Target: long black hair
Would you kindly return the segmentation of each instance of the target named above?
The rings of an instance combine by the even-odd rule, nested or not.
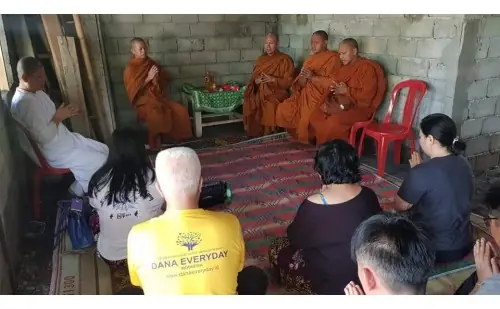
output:
[[[139,131],[134,128],[123,128],[114,130],[111,143],[108,158],[104,165],[93,175],[90,181],[88,190],[89,196],[93,196],[94,192],[102,190],[109,182],[109,190],[106,194],[107,205],[111,205],[113,202],[118,203],[135,202],[137,193],[144,199],[148,196],[147,184],[155,181],[155,174],[154,169],[144,147],[143,139]]]
[[[455,124],[453,120],[448,116],[444,114],[440,113],[434,113],[436,114],[431,114],[422,119],[420,124],[420,128],[422,132],[425,136],[432,136],[444,147],[452,154],[456,155],[461,154],[466,150],[466,144],[462,141],[458,139],[457,129]]]

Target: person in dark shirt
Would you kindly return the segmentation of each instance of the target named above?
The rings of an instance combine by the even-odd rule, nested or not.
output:
[[[383,213],[371,217],[360,224],[352,237],[351,248],[352,259],[358,263],[358,273],[362,286],[350,281],[345,288],[345,295],[425,295],[427,283],[434,266],[435,253],[432,249],[429,239],[405,216],[397,214]]]
[[[436,253],[436,263],[448,263],[460,260],[470,253],[473,247],[473,243],[470,222],[470,203],[473,192],[473,176],[471,168],[466,159],[459,154],[465,150],[465,144],[458,139],[456,126],[452,119],[446,115],[437,113],[426,116],[420,123],[420,136],[419,143],[423,151],[430,159],[423,163],[419,154],[414,152],[410,161],[411,168],[404,180],[397,194],[394,206],[396,211],[407,212],[413,222],[423,229],[431,241]]]
[[[351,238],[357,226],[364,220],[381,211],[380,205],[376,194],[370,189],[359,184],[361,177],[359,168],[360,164],[354,148],[343,140],[333,140],[320,146],[315,158],[314,168],[321,178],[323,185],[319,193],[310,196],[302,202],[294,219],[287,230],[287,237],[282,237],[275,239],[270,248],[269,256],[271,264],[277,272],[281,284],[289,291],[305,294],[343,295],[346,282],[357,279],[357,270],[356,265],[350,258],[350,246]]]

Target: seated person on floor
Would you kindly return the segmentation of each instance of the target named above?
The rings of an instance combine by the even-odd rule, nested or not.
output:
[[[140,38],[135,38],[131,40],[131,48],[132,58],[128,64],[124,72],[124,85],[126,89],[129,100],[135,108],[139,118],[145,120],[150,138],[155,138],[155,143],[157,143],[156,136],[162,136],[164,142],[179,142],[191,138],[192,134],[191,124],[187,108],[169,98],[166,92],[168,88],[166,74],[161,68],[160,64],[150,58],[148,54],[146,42]]]
[[[201,164],[195,151],[185,147],[174,147],[160,152],[156,158],[156,171],[159,190],[166,200],[167,209],[163,215],[133,227],[128,237],[128,263],[130,278],[133,285],[142,287],[145,295],[172,294],[202,294],[229,295],[237,293],[238,273],[244,269],[245,255],[245,246],[240,224],[237,218],[230,213],[209,211],[199,208],[198,203],[203,181],[201,175]],[[244,275],[243,278],[253,280],[253,276]]]
[[[311,114],[319,105],[323,103],[326,96],[329,92],[329,88],[332,80],[338,72],[341,66],[340,58],[338,52],[327,50],[328,38],[328,34],[324,31],[320,30],[313,33],[311,40],[311,56],[307,58],[299,75],[292,84],[292,96],[279,104],[276,111],[276,125],[285,129],[301,143],[309,143],[310,139],[308,126]]]
[[[97,248],[99,255],[112,269],[119,268],[127,269],[127,241],[128,235],[133,226],[163,214],[162,208],[165,201],[157,189],[155,171],[141,141],[141,137],[135,129],[116,129],[112,136],[112,143],[107,161],[92,177],[89,186],[89,203],[96,210],[99,217],[100,232],[98,237]]]
[[[397,194],[394,206],[395,211],[408,213],[413,222],[424,230],[431,241],[436,254],[436,263],[446,263],[459,261],[472,251],[473,243],[470,222],[470,204],[473,192],[473,176],[471,167],[465,158],[459,154],[465,150],[465,143],[458,139],[456,125],[449,116],[437,113],[426,116],[420,123],[419,143],[422,150],[430,159],[424,163],[418,153],[413,153],[410,162],[411,168],[407,174]]]
[[[454,294],[457,295],[465,295],[474,294],[474,292],[480,285],[484,283],[487,278],[493,274],[490,271],[495,264],[489,265],[488,261],[494,263],[497,260],[490,261],[495,257],[500,256],[500,221],[499,217],[500,195],[500,181],[491,186],[486,195],[484,201],[490,210],[484,220],[489,229],[491,237],[490,239],[481,242],[477,239],[474,249],[474,257],[477,271],[472,274],[469,278],[464,281]]]
[[[350,259],[350,248],[351,238],[358,225],[364,220],[381,211],[380,205],[376,194],[370,189],[359,184],[361,180],[360,163],[354,148],[343,140],[335,140],[326,143],[319,148],[315,158],[314,169],[319,175],[323,184],[319,193],[310,196],[301,204],[293,221],[287,229],[287,237],[279,237],[271,244],[269,255],[271,265],[279,275],[280,283],[288,290],[304,294],[342,295],[346,282],[357,279],[356,264]]]
[[[333,83],[331,86],[332,96],[323,104],[312,112],[309,124],[310,133],[317,145],[323,144],[324,142],[335,139],[341,139],[348,140],[351,127],[356,122],[365,121],[369,120],[376,111],[382,102],[387,88],[387,82],[382,69],[378,63],[358,55],[358,44],[356,40],[349,38],[343,40],[339,46],[339,52],[342,65],[336,76],[332,79]]]
[[[388,213],[380,213],[362,222],[353,234],[351,246],[352,258],[357,263],[358,275],[361,282],[361,287],[350,281],[345,288],[345,295],[425,295],[427,283],[434,266],[434,252],[428,238],[405,216]]]
[[[245,130],[249,136],[254,137],[275,133],[276,129],[276,111],[277,105],[289,96],[288,91],[293,81],[295,73],[294,62],[290,56],[281,52],[277,49],[279,44],[279,40],[276,34],[270,33],[265,37],[264,46],[264,54],[257,59],[250,81],[244,94],[243,110]]]
[[[12,99],[11,112],[14,119],[27,130],[30,136],[37,145],[42,155],[51,167],[62,169],[66,168],[71,170],[76,180],[69,189],[72,194],[79,197],[84,196],[88,189],[88,184],[92,175],[105,161],[108,155],[108,146],[68,130],[63,121],[79,114],[78,108],[70,104],[62,104],[56,109],[55,104],[44,91],[46,76],[44,68],[39,60],[33,57],[22,57],[17,64],[17,71],[19,79],[19,84]],[[21,146],[28,154],[33,151],[28,141],[21,134]]]

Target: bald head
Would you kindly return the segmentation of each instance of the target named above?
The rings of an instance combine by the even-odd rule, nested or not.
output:
[[[176,205],[175,201],[193,199],[197,204],[202,182],[201,173],[201,165],[198,157],[195,151],[190,148],[184,147],[174,147],[159,152],[156,158],[155,167],[159,187],[164,197],[167,201],[167,205]]]
[[[339,46],[339,47],[338,51],[343,65],[347,65],[351,63],[357,59],[358,55],[358,43],[355,39],[351,38],[347,38],[343,40],[342,40]]]
[[[325,31],[321,30],[317,30],[319,31],[315,31],[311,37],[311,50],[312,54],[316,54],[327,50],[328,39],[328,35]]]
[[[342,40],[340,44],[344,44],[347,45],[352,48],[357,50],[359,46],[358,47],[358,43],[355,39],[351,38],[347,38],[343,40]]]
[[[271,55],[275,53],[278,47],[279,43],[279,37],[274,33],[269,33],[265,36],[264,43],[264,51],[267,55]]]
[[[143,58],[147,57],[147,45],[145,40],[139,37],[134,37],[130,42],[131,53],[132,53],[134,57],[139,58]]]
[[[31,56],[27,56],[20,59],[17,64],[17,72],[20,84],[21,87],[34,92],[38,91],[43,89],[45,82],[45,71],[41,62],[37,59]]]
[[[328,41],[329,38],[327,33],[326,32],[322,30],[318,30],[313,33],[313,35],[318,36],[322,39],[326,41]]]
[[[19,78],[21,78],[24,76],[30,76],[32,75],[41,68],[43,68],[43,66],[41,62],[37,59],[33,57],[29,56],[20,59],[17,64],[17,73]]]

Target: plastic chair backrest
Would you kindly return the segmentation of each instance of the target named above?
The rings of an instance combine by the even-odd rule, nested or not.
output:
[[[19,127],[23,132],[28,140],[32,148],[41,167],[45,169],[50,169],[52,168],[48,163],[45,158],[42,154],[36,142],[34,141],[29,132],[23,125],[16,121],[16,122]]]
[[[425,82],[421,80],[407,80],[399,83],[395,86],[391,94],[391,99],[389,107],[385,117],[382,123],[390,123],[392,118],[392,113],[398,101],[401,90],[408,88],[408,92],[405,104],[403,110],[403,117],[401,123],[401,125],[407,128],[411,128],[413,124],[417,112],[422,99],[425,95],[427,90],[427,86]]]

